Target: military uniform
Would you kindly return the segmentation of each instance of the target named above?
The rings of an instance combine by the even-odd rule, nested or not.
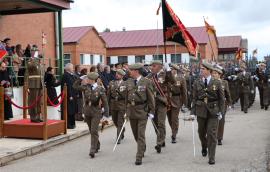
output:
[[[105,88],[101,86],[96,83],[92,85],[80,85],[81,81],[79,80],[78,80],[74,83],[73,87],[77,90],[83,92],[84,96],[84,104],[83,113],[85,116],[85,121],[88,125],[91,136],[91,144],[90,153],[89,155],[93,158],[95,157],[95,153],[97,153],[100,147],[99,136],[98,132],[99,126],[100,121],[102,117],[102,106],[104,109],[103,116],[108,116],[109,107],[108,104]],[[91,80],[95,80],[100,76],[96,73],[92,72],[87,75],[87,77]]]
[[[29,105],[35,102],[37,98],[37,97],[41,96],[42,92],[42,79],[41,70],[40,59],[34,58],[28,62],[28,76],[26,76],[29,90],[28,101],[28,105]],[[41,122],[41,104],[42,103],[38,102],[35,107],[32,108],[28,110],[30,116],[31,122]]]
[[[172,133],[172,143],[176,143],[176,136],[178,132],[179,124],[179,118],[178,118],[180,110],[183,105],[187,106],[187,90],[186,81],[184,77],[180,76],[178,74],[174,76],[176,81],[174,85],[171,84],[169,87],[169,94],[171,102],[171,107],[168,112],[167,115],[170,127],[171,127]],[[175,70],[179,70],[180,69],[176,66],[172,66]]]
[[[215,156],[217,140],[218,119],[219,113],[224,114],[224,92],[220,81],[213,78],[210,76],[207,78],[200,79],[195,81],[193,89],[193,104],[191,114],[197,115],[198,129],[199,136],[201,143],[203,156],[207,156],[207,147],[209,152],[208,156],[209,158],[209,164],[215,164]],[[202,63],[206,68],[211,70],[213,65],[206,63]]]
[[[170,84],[174,85],[175,83],[175,79],[171,72],[172,71],[166,71],[162,69],[159,73],[156,74],[152,73],[147,76],[148,79],[152,80],[153,86],[154,86],[155,102],[156,106],[155,107],[155,115],[154,122],[157,127],[158,131],[156,131],[157,137],[157,145],[155,148],[159,154],[161,151],[161,147],[165,147],[166,129],[165,123],[166,121],[167,108],[170,108],[171,104],[170,100],[169,99],[168,89]],[[161,63],[157,61],[153,61],[152,64],[156,63],[160,64]]]
[[[269,97],[270,93],[270,75],[266,73],[267,72],[259,69],[257,69],[256,73],[258,80],[258,86],[260,98],[260,102],[261,108],[267,110],[269,106],[270,101]]]
[[[141,78],[133,79],[129,79],[126,81],[127,93],[127,116],[129,117],[130,121],[131,128],[135,139],[137,143],[137,148],[136,161],[136,165],[140,165],[146,149],[145,136],[146,125],[147,125],[148,114],[154,114],[155,108],[153,89],[151,82],[151,81],[141,76],[139,77]],[[138,64],[136,64],[128,66],[132,70],[138,70],[142,68],[142,65]]]
[[[244,71],[244,72],[239,73],[238,75],[239,93],[240,97],[241,111],[244,111],[246,113],[248,112],[249,104],[249,99],[250,93],[252,90],[254,95],[254,87],[253,80],[250,73]]]
[[[126,110],[125,105],[126,92],[127,92],[125,81],[121,80],[115,80],[110,82],[108,89],[108,100],[110,108],[110,114],[117,129],[117,139],[119,135],[121,130],[124,123],[125,114]],[[123,76],[125,76],[125,72],[122,70],[117,70],[117,74],[118,73]],[[120,139],[121,141],[124,137],[124,132],[123,130],[121,137],[118,142],[120,145]]]

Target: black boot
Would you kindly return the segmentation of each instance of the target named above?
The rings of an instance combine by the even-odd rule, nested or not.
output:
[[[172,139],[171,143],[173,144],[177,143],[176,138],[173,136],[172,135]]]
[[[142,165],[142,160],[136,159],[135,164],[136,165]]]
[[[89,155],[91,158],[95,158],[95,153],[89,153]]]
[[[222,145],[222,140],[218,140],[218,145]]]
[[[156,145],[155,148],[157,152],[157,153],[161,153],[161,146],[160,145]]]
[[[204,148],[202,150],[202,156],[205,157],[207,156],[207,150],[208,149]]]

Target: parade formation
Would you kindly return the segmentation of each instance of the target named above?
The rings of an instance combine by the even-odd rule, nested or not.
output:
[[[270,103],[270,59],[258,62],[256,55],[258,50],[254,50],[252,59],[244,58],[241,49],[235,52],[236,59],[219,62],[211,44],[212,51],[209,58],[201,59],[199,53],[199,46],[195,39],[189,32],[170,6],[167,1],[162,0],[158,12],[162,6],[164,51],[164,60],[154,59],[148,62],[138,62],[130,63],[126,62],[114,64],[114,70],[105,76],[101,69],[104,65],[100,63],[96,66],[91,66],[90,72],[81,73],[80,65],[76,65],[74,70],[74,64],[70,63],[62,64],[63,69],[57,79],[52,73],[53,69],[50,65],[45,73],[45,57],[37,54],[37,46],[31,47],[31,56],[23,60],[25,64],[25,73],[20,77],[24,79],[23,84],[27,89],[27,106],[20,109],[28,109],[31,124],[39,125],[40,123],[47,122],[47,116],[44,118],[44,104],[47,105],[47,100],[40,101],[41,97],[47,93],[49,105],[56,107],[60,106],[61,120],[66,122],[66,129],[76,129],[76,121],[84,121],[88,126],[91,140],[89,153],[90,159],[99,158],[98,153],[102,148],[103,144],[99,137],[99,128],[108,125],[108,121],[112,120],[115,128],[115,135],[110,136],[114,143],[113,151],[122,147],[126,134],[126,130],[129,123],[135,141],[137,145],[137,152],[134,156],[135,165],[142,165],[147,149],[161,155],[172,144],[181,144],[177,136],[181,133],[179,120],[192,123],[193,137],[194,154],[195,157],[195,121],[198,125],[198,137],[201,144],[199,148],[202,157],[208,157],[207,161],[210,166],[216,164],[216,149],[224,144],[226,128],[225,124],[227,112],[235,108],[236,103],[240,103],[242,115],[246,115],[254,104],[257,91],[258,90],[261,111],[268,111]],[[3,40],[0,44],[0,82],[5,92],[3,103],[5,120],[13,118],[7,114],[12,114],[11,105],[11,97],[8,93],[9,88],[19,82],[18,75],[13,77],[14,70],[13,61],[10,55],[8,42]],[[190,59],[189,63],[173,63],[167,61],[166,46],[169,42],[178,43],[188,52]],[[147,123],[151,123],[151,127],[155,130],[156,143],[149,148],[146,146],[147,136],[146,138]],[[215,29],[207,23],[204,18],[206,33],[215,35]],[[62,93],[58,97],[55,88],[60,85]],[[166,131],[166,125],[170,126],[170,131]],[[170,138],[170,143],[166,142],[166,138]],[[106,79],[110,77],[114,79]]]

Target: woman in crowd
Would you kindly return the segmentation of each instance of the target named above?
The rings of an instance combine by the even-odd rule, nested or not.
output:
[[[53,70],[53,68],[52,67],[48,67],[46,72],[45,74],[44,81],[46,85],[48,98],[52,101],[53,101],[54,104],[58,104],[60,102],[57,99],[57,93],[55,87],[57,87],[61,85],[61,82],[58,81],[54,75]],[[48,106],[50,105],[49,103]]]

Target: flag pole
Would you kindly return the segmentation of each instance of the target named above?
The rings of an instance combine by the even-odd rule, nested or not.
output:
[[[213,62],[214,61],[216,61],[217,60],[215,56],[215,55],[212,44],[208,31],[207,29],[207,33],[210,44],[210,47],[212,51],[212,58],[211,56]],[[206,21],[204,16],[203,15],[204,21]],[[214,60],[213,59],[214,56]]]
[[[167,63],[167,54],[166,41],[166,36],[164,30],[164,20],[163,23],[163,34],[164,48],[165,59],[165,63]],[[164,15],[164,11],[163,2],[164,1],[166,0],[161,0],[162,8],[162,15]]]

